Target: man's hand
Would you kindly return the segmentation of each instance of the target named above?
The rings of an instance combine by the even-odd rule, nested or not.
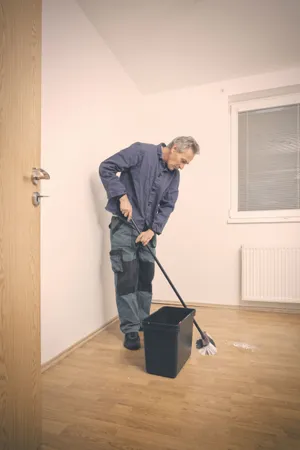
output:
[[[132,206],[126,194],[120,198],[120,209],[122,214],[130,221],[132,217]]]
[[[146,231],[141,233],[136,240],[136,243],[138,243],[140,242],[145,246],[150,242],[153,237],[155,233],[150,229]]]

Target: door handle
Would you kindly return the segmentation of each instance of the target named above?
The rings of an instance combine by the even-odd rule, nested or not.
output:
[[[33,168],[32,171],[31,179],[33,184],[36,185],[38,184],[39,180],[48,180],[50,179],[50,175],[44,170],[40,168]]]
[[[40,199],[46,197],[50,197],[46,195],[42,195],[38,192],[34,192],[32,195],[32,202],[35,207],[39,206],[40,204]]]

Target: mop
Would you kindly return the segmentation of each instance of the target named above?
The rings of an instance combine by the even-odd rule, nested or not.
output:
[[[196,341],[196,347],[201,355],[216,355],[217,351],[216,345],[214,341],[206,332],[202,331],[195,319],[193,319],[193,322],[201,337],[201,338]],[[184,308],[188,308],[183,300],[172,282],[161,264],[152,250],[148,244],[146,247],[151,254],[167,280],[180,301]],[[138,228],[134,220],[130,219],[133,225],[139,235],[141,233]]]

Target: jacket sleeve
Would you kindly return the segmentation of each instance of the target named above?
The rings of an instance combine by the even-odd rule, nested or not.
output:
[[[169,218],[175,207],[176,202],[178,198],[179,192],[179,187],[180,175],[178,170],[167,191],[161,200],[158,212],[154,221],[152,227],[153,232],[157,234],[161,234]]]
[[[117,174],[118,173],[125,171],[134,166],[138,164],[141,156],[141,146],[139,143],[135,143],[130,146],[120,151],[102,162],[99,167],[99,175],[105,189],[107,193],[108,199],[115,197],[120,197],[125,194],[126,194],[126,190],[124,186],[121,182]]]

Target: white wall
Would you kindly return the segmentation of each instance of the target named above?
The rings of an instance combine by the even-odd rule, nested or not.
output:
[[[157,143],[164,139],[166,143],[178,135],[193,135],[198,141],[201,147],[201,155],[196,157],[190,166],[182,171],[179,201],[163,235],[158,240],[158,256],[183,297],[188,302],[235,305],[239,304],[239,249],[242,244],[300,245],[300,224],[272,224],[230,225],[226,223],[230,206],[230,162],[228,96],[249,92],[296,84],[300,82],[300,68],[292,70],[231,81],[152,95],[144,98],[144,140]],[[154,298],[162,300],[177,299],[157,268],[154,290]]]
[[[106,157],[142,137],[137,134],[139,115],[140,96],[133,84],[74,0],[44,0],[43,4],[42,93],[42,167],[50,173],[51,181],[42,181],[42,193],[51,196],[42,200],[41,281],[41,300],[42,362],[47,361],[101,326],[116,314],[112,274],[108,255],[109,247],[108,225],[110,216],[104,209],[106,196],[98,177],[98,165]]]

